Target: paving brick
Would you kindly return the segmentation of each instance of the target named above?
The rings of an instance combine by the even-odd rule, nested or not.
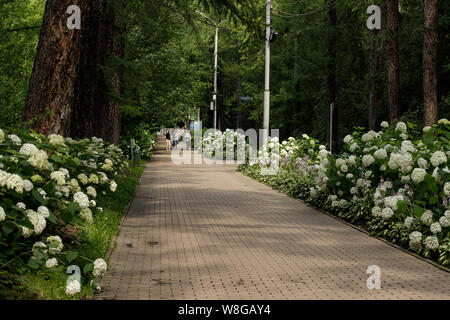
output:
[[[103,282],[104,287],[97,299],[450,299],[450,274],[426,262],[365,234],[268,187],[238,173],[235,166],[217,165],[174,165],[165,151],[159,150],[146,168],[128,214],[124,221]],[[368,265],[378,265],[381,269],[381,290],[369,290],[366,285]]]

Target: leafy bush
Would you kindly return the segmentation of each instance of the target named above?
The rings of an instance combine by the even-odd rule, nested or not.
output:
[[[95,215],[101,215],[104,209],[96,206],[96,199],[99,194],[105,195],[116,191],[117,185],[115,180],[127,166],[127,162],[121,150],[117,147],[106,143],[98,138],[75,140],[52,134],[46,137],[35,132],[5,132],[0,129],[0,269],[15,272],[26,272],[31,269],[36,271],[56,268],[60,265],[69,265],[76,259],[81,265],[85,278],[94,280],[96,284],[106,270],[105,260],[78,256],[78,252],[72,249],[72,243],[79,240],[79,226],[93,224]],[[71,296],[81,290],[79,281],[67,284],[66,292]]]
[[[360,129],[344,138],[344,151],[337,155],[330,154],[323,145],[317,147],[317,141],[304,134],[301,139],[290,138],[280,144],[276,138],[272,139],[259,154],[258,161],[254,164],[247,163],[239,168],[244,173],[287,193],[328,211],[347,221],[364,226],[373,235],[377,235],[404,246],[424,256],[436,259],[443,265],[450,265],[450,173],[449,169],[450,153],[450,121],[443,119],[433,126],[424,128],[421,133],[413,123],[398,122],[394,127],[383,121],[381,132],[364,132]],[[280,170],[274,175],[264,175],[264,169],[270,166]],[[272,151],[279,148],[279,154]]]
[[[147,125],[142,125],[135,128],[126,134],[121,137],[120,146],[122,150],[126,155],[130,156],[131,139],[135,139],[136,147],[137,149],[141,150],[143,157],[147,158],[151,158],[153,153],[156,148],[157,141],[155,128],[151,128]]]

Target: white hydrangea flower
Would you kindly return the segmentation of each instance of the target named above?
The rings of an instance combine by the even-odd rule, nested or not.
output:
[[[396,126],[395,130],[398,131],[405,133],[407,132],[407,127],[405,123],[403,122],[398,122]]]
[[[417,161],[418,166],[423,169],[427,169],[428,168],[428,164],[427,160],[423,159],[424,158],[419,158]]]
[[[418,231],[414,231],[410,234],[409,239],[410,239],[409,244],[410,248],[415,251],[419,251],[417,250],[420,249],[422,240],[422,234]]]
[[[425,242],[425,247],[430,250],[434,250],[438,249],[439,245],[439,241],[437,237],[435,236],[429,236],[425,239],[424,244]]]
[[[34,167],[41,170],[47,170],[51,168],[50,164],[48,161],[48,155],[45,150],[40,150],[37,152],[33,153],[27,161]]]
[[[22,178],[19,175],[15,174],[9,174],[6,181],[6,186],[8,189],[12,189],[19,193],[23,193],[24,186],[24,182]]]
[[[91,196],[95,198],[97,197],[97,194],[96,189],[90,186],[89,185],[86,189],[86,193]]]
[[[115,181],[111,181],[110,186],[110,190],[113,192],[115,192],[117,188],[117,185]]]
[[[4,221],[6,218],[6,214],[3,208],[3,207],[0,206],[0,222]]]
[[[8,137],[11,141],[12,140],[13,143],[17,145],[21,145],[22,143],[22,141],[17,135],[13,134],[9,134]]]
[[[38,152],[39,150],[34,144],[28,143],[24,143],[26,144],[23,144],[19,151],[19,154],[30,156],[31,155]]]
[[[444,213],[444,216],[448,218],[449,220],[450,218],[450,210],[446,210]]]
[[[32,190],[34,187],[33,183],[31,181],[27,180],[23,180],[24,186],[24,190],[28,192]]]
[[[96,201],[94,200],[90,200],[90,207],[96,207]]]
[[[81,290],[81,285],[79,281],[74,279],[74,280],[69,281],[66,285],[66,294],[71,295],[71,296],[76,294],[80,292]]]
[[[343,138],[344,143],[349,144],[353,141],[353,137],[350,135],[346,135],[348,136],[345,136],[344,140]]]
[[[74,194],[73,199],[74,202],[78,203],[78,204],[81,209],[88,208],[89,206],[89,199],[87,195],[86,195],[82,192],[78,192]]]
[[[52,259],[48,259],[45,264],[46,268],[52,268],[57,266],[58,264],[58,262],[56,258],[50,258]]]
[[[429,226],[432,224],[433,220],[433,212],[430,210],[426,210],[422,215],[420,219],[421,219],[422,223]]]
[[[77,177],[80,182],[84,185],[88,184],[89,183],[89,179],[88,178],[85,174],[81,173],[83,174],[79,174]]]
[[[89,223],[91,223],[92,224],[94,220],[93,219],[92,211],[88,208],[85,208],[81,210],[80,215],[81,218]]]
[[[430,159],[431,164],[435,167],[437,167],[442,164],[444,164],[447,162],[447,158],[444,152],[440,151],[435,151],[437,152],[434,152]]]
[[[443,227],[450,227],[450,219],[445,216],[442,216],[439,220],[439,224]]]
[[[406,217],[405,221],[404,222],[405,227],[410,228],[411,228],[412,224],[414,223],[416,219],[412,217]]]
[[[419,183],[423,181],[427,173],[426,170],[425,170],[421,168],[416,168],[412,171],[411,178],[415,183]]]
[[[380,207],[376,206],[372,208],[372,215],[376,217],[381,216],[382,210]]]
[[[389,127],[389,123],[386,121],[382,121],[381,123],[381,127],[384,128],[388,128]]]
[[[36,252],[41,252],[45,254],[48,252],[47,247],[44,242],[38,241],[33,244],[32,249],[33,254],[35,255],[38,253]]]
[[[441,119],[438,121],[439,126],[440,125],[450,125],[450,121],[445,118]]]
[[[27,212],[27,216],[29,221],[33,224],[34,228],[34,234],[37,235],[41,234],[46,227],[46,222],[45,218],[36,212],[30,209],[28,209]]]
[[[441,226],[439,222],[434,222],[436,223],[432,223],[430,227],[430,230],[433,234],[440,233],[442,230]]]
[[[449,198],[450,196],[450,182],[446,182],[444,185],[444,194],[448,196]]]
[[[60,145],[65,146],[65,141],[63,136],[55,134],[51,134],[48,136],[49,142],[50,144],[55,145]]]
[[[368,167],[375,162],[375,159],[370,155],[364,155],[362,159],[362,162],[365,167]]]
[[[381,216],[386,219],[388,219],[392,217],[394,213],[392,209],[390,208],[384,208],[381,212]]]
[[[56,181],[59,186],[62,186],[66,184],[65,175],[63,172],[59,171],[53,171],[52,173],[51,171],[50,178],[55,181]]]
[[[349,149],[352,153],[353,152],[358,148],[359,148],[359,146],[355,141],[354,143],[350,145]]]
[[[52,254],[56,254],[62,251],[63,247],[64,247],[61,238],[58,236],[50,236],[46,238],[46,243],[52,245],[50,246],[49,247],[49,253]]]
[[[94,267],[92,272],[93,272],[94,277],[98,278],[103,276],[107,270],[107,265],[105,261],[103,259],[99,258],[94,261]]]
[[[26,205],[22,202],[18,202],[16,205],[16,207],[17,207],[24,210],[26,209]]]
[[[99,179],[97,175],[93,174],[91,174],[89,178],[89,182],[96,184],[100,183],[99,182]]]
[[[0,130],[0,144],[3,142],[5,135],[3,130],[1,128]]]
[[[432,128],[433,127],[427,126],[426,125],[423,129],[423,131],[424,133],[429,132]]]
[[[386,158],[387,157],[387,153],[385,149],[378,149],[374,154],[375,158],[380,159],[381,159],[381,160]]]
[[[44,218],[48,218],[50,215],[49,209],[48,208],[44,206],[40,206],[37,210],[37,213],[44,217]]]

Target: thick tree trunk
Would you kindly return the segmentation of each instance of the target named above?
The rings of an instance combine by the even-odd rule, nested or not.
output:
[[[377,121],[377,111],[380,107],[383,94],[383,82],[381,78],[384,66],[384,40],[383,42],[385,13],[386,4],[380,5],[382,15],[381,20],[381,30],[375,29],[369,31],[370,41],[370,82],[369,105],[369,115],[368,126],[370,130],[375,130]]]
[[[80,58],[77,80],[75,86],[73,106],[74,106],[71,127],[72,136],[80,138],[96,136],[113,143],[119,143],[120,133],[120,111],[119,104],[110,97],[120,94],[120,78],[119,74],[105,67],[108,56],[115,56],[122,57],[123,49],[120,30],[115,25],[115,16],[106,8],[106,0],[95,0],[93,4],[91,14],[88,18],[90,23],[84,27],[83,32],[85,36],[82,48],[80,48],[83,53]]]
[[[388,88],[389,110],[389,118],[390,122],[397,120],[400,114],[400,90],[399,55],[398,38],[399,20],[399,11],[398,0],[388,0],[388,52],[387,56],[388,72]]]
[[[332,140],[332,150],[334,153],[337,149],[337,143],[338,141],[337,136],[338,130],[336,100],[336,44],[337,40],[336,35],[336,27],[337,21],[335,4],[333,0],[325,0],[325,3],[329,5],[328,14],[328,24],[329,30],[327,59],[328,57],[327,72],[327,105],[326,109],[327,115],[327,143],[330,142],[330,133]],[[331,118],[330,107],[333,103],[334,106],[332,119]],[[332,121],[333,127],[332,132],[330,132],[330,123]]]
[[[118,143],[120,132],[120,114],[118,104],[109,99],[108,88],[112,88],[111,92],[119,93],[120,77],[117,73],[111,74],[109,81],[105,82],[103,67],[106,62],[106,57],[110,54],[120,55],[123,49],[121,44],[120,33],[114,25],[114,17],[106,8],[106,0],[47,0],[42,29],[25,107],[23,118],[31,128],[44,134],[56,133],[62,135],[82,138],[95,136],[100,137],[110,142]],[[68,30],[67,19],[70,15],[65,12],[70,5],[78,5],[81,10],[81,29]],[[50,112],[48,116],[46,110]]]
[[[83,14],[87,14],[90,8],[84,4],[88,0],[47,0],[41,32],[28,92],[24,109],[23,119],[27,125],[41,133],[46,134],[56,133],[64,135],[70,135],[70,122],[72,114],[72,104],[71,100],[78,69],[80,52],[83,42],[82,30],[68,30],[66,23],[68,16],[66,12],[67,7],[73,4],[85,8]]]
[[[438,120],[437,89],[437,59],[438,37],[438,0],[425,0],[425,5],[424,14],[425,18],[424,29],[423,69],[424,101],[424,124],[428,126],[435,124]]]

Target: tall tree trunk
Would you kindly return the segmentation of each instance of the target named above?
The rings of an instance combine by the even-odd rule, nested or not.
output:
[[[84,8],[82,14],[88,14],[90,9],[86,4],[87,0],[47,0],[38,46],[28,92],[24,109],[23,119],[27,125],[41,133],[45,134],[58,133],[66,136],[70,134],[70,122],[72,114],[72,104],[71,100],[78,70],[80,50],[83,44],[83,37],[82,30],[68,30],[66,23],[68,16],[66,12],[67,7],[73,4]]]
[[[106,0],[47,0],[42,29],[25,107],[23,118],[33,129],[44,134],[57,133],[65,136],[84,137],[96,136],[115,143],[119,143],[120,127],[120,117],[119,106],[108,98],[108,88],[112,88],[112,92],[119,93],[120,77],[117,73],[112,74],[109,83],[105,83],[103,69],[108,54],[120,54],[122,48],[119,31],[114,25],[114,17],[106,8]],[[66,23],[69,16],[66,11],[70,5],[78,5],[81,10],[81,29],[68,30]],[[48,116],[46,110],[50,112]]]
[[[383,41],[385,14],[386,4],[384,3],[380,5],[382,15],[381,20],[381,30],[375,29],[369,31],[370,41],[370,82],[369,105],[369,117],[368,126],[370,130],[375,130],[377,121],[377,111],[380,107],[383,94],[383,82],[381,78],[384,65],[384,39]]]
[[[333,152],[337,150],[337,141],[338,143],[337,134],[338,130],[337,121],[336,94],[336,44],[337,40],[336,35],[336,25],[337,21],[336,12],[335,2],[332,0],[325,0],[325,3],[329,5],[328,14],[328,25],[329,29],[328,34],[328,49],[327,56],[328,60],[327,69],[327,92],[328,104],[326,109],[327,115],[327,142],[331,141],[330,140],[330,133],[332,138],[332,148]],[[330,107],[333,103],[334,107],[333,116],[331,120]],[[332,122],[333,127],[332,132],[330,132],[330,122]]]
[[[388,72],[388,88],[389,110],[389,118],[390,122],[397,120],[400,114],[400,90],[399,57],[398,36],[399,22],[399,11],[398,0],[387,0],[388,8],[388,52],[387,56]]]
[[[119,57],[123,56],[123,47],[120,29],[115,24],[115,15],[106,7],[106,0],[95,0],[89,18],[90,23],[83,29],[85,36],[80,61],[77,80],[75,86],[74,105],[71,127],[71,133],[73,137],[81,138],[94,136],[102,138],[107,141],[118,144],[120,137],[120,105],[111,97],[120,94],[120,76],[118,72],[105,67],[108,58],[115,56]]]
[[[425,17],[424,30],[423,68],[424,96],[424,121],[425,125],[430,126],[438,121],[437,89],[437,58],[438,36],[438,0],[425,0],[424,17]]]

